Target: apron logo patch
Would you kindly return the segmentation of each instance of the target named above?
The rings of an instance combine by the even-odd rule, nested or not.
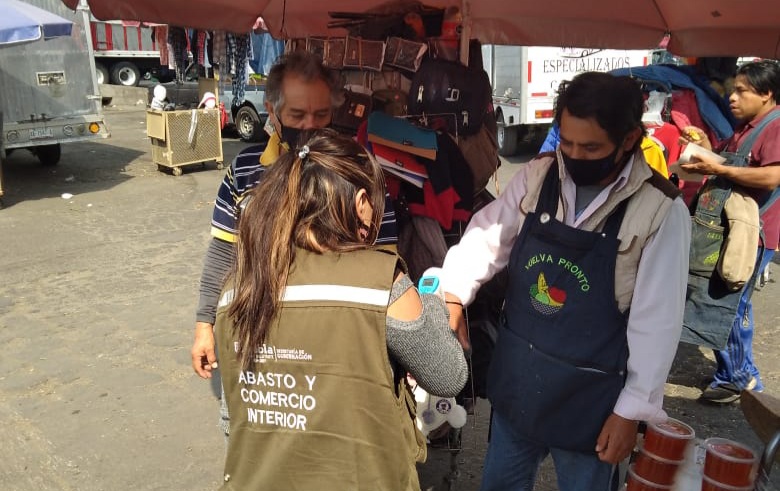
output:
[[[716,198],[709,192],[704,192],[701,196],[699,200],[699,207],[706,211],[713,211],[721,206],[720,200]]]
[[[566,292],[558,288],[548,286],[543,272],[540,272],[536,283],[531,286],[529,293],[531,297],[531,303],[535,310],[545,315],[551,315],[556,313],[561,310],[566,300]]]

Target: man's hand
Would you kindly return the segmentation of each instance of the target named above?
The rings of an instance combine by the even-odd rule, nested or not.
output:
[[[215,344],[212,324],[197,321],[195,329],[195,338],[191,352],[193,370],[202,378],[207,379],[212,377],[211,371],[218,367],[215,351]]]
[[[455,332],[456,336],[464,351],[468,355],[471,351],[471,347],[469,335],[464,313],[464,309],[460,300],[460,299],[451,294],[445,293],[445,300],[450,315],[449,322],[450,328]]]
[[[626,419],[618,415],[613,413],[608,418],[604,424],[598,439],[595,449],[601,461],[615,465],[629,457],[636,444],[638,428],[638,422]]]
[[[720,175],[725,171],[726,166],[707,157],[702,158],[698,157],[693,157],[693,160],[688,163],[680,164],[680,167],[687,172],[705,175]]]
[[[681,132],[678,142],[681,145],[693,143],[709,150],[712,150],[712,145],[706,133],[700,128],[693,126],[686,126]]]

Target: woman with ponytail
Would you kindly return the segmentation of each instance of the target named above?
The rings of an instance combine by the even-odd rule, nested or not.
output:
[[[374,158],[357,143],[330,130],[316,130],[299,140],[306,143],[279,158],[253,192],[240,218],[236,262],[219,303],[216,326],[220,365],[230,416],[230,434],[223,486],[224,490],[281,489],[361,490],[366,489],[419,490],[415,462],[425,458],[425,442],[415,426],[415,403],[405,380],[409,372],[427,392],[446,397],[455,396],[465,384],[467,371],[464,355],[448,324],[447,310],[441,298],[416,292],[397,253],[374,246],[385,203],[384,175]]]

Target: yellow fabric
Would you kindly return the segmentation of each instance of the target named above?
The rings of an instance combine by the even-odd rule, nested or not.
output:
[[[231,243],[237,243],[237,236],[216,227],[212,226],[211,229],[211,233],[212,237]]]
[[[641,142],[641,147],[646,161],[651,168],[655,170],[663,176],[668,178],[669,174],[666,160],[662,150],[659,145],[646,135]]]
[[[273,133],[270,137],[268,143],[259,160],[261,165],[268,166],[276,161],[286,150],[283,146],[277,133]]]

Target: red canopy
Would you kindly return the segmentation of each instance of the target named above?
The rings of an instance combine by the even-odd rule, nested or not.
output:
[[[213,30],[223,30],[243,33],[250,31],[269,0],[93,0],[88,1],[92,15],[101,20],[120,20],[167,24]],[[61,0],[70,8],[75,10],[80,0]]]
[[[775,0],[426,0],[424,4],[440,7],[455,5],[460,7],[471,30],[471,35],[487,43],[538,46],[566,46],[616,48],[651,48],[657,46],[668,31],[671,35],[668,47],[673,53],[688,56],[759,56],[769,58],[780,58],[780,2]],[[96,18],[135,20],[209,29],[222,29],[235,32],[249,32],[258,16],[262,16],[272,34],[278,38],[303,37],[314,35],[344,36],[344,30],[327,28],[330,11],[362,12],[387,2],[372,0],[87,0]],[[72,8],[79,0],[62,0]]]

